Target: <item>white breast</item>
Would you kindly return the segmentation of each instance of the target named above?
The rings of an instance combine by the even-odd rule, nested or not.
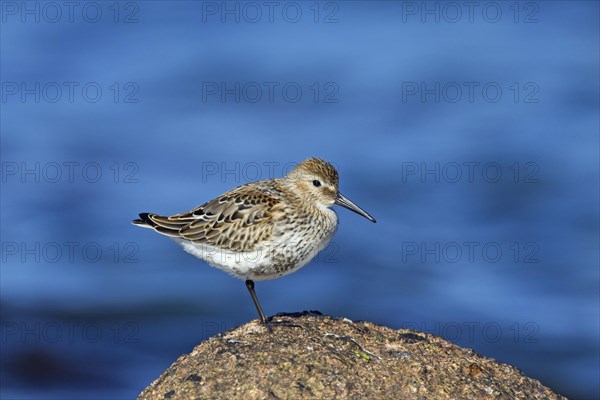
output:
[[[264,280],[277,278],[294,272],[303,267],[322,250],[327,246],[334,234],[337,227],[337,217],[334,211],[328,209],[327,217],[318,224],[319,230],[312,226],[305,229],[285,230],[272,241],[265,242],[255,250],[246,252],[240,252],[223,249],[179,239],[175,239],[186,251],[200,259],[204,260],[212,266],[220,269],[240,279]]]

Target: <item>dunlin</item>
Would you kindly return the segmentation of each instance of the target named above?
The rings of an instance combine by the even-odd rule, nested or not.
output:
[[[175,239],[185,250],[209,264],[245,281],[262,323],[267,322],[254,289],[254,281],[278,278],[296,271],[305,265],[329,243],[337,228],[338,217],[331,207],[336,204],[353,211],[376,223],[374,218],[344,196],[338,190],[338,172],[329,162],[316,158],[310,158],[300,163],[283,178],[258,181],[239,186],[190,211],[170,216],[165,216],[149,213],[140,213],[140,219],[132,220],[133,224],[153,229],[157,232]]]

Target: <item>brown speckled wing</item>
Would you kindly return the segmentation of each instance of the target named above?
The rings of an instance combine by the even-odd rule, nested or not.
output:
[[[259,242],[267,240],[271,237],[273,229],[273,218],[280,214],[278,210],[281,204],[279,198],[274,195],[274,188],[264,187],[244,185],[226,193],[188,212],[169,216],[161,216],[154,214],[140,214],[141,219],[158,232],[169,236],[178,237],[195,243],[208,245],[234,251],[252,251]]]

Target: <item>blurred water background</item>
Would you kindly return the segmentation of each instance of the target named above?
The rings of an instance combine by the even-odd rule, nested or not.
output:
[[[101,2],[1,2],[1,155],[2,161],[1,242],[1,394],[2,399],[133,398],[177,358],[205,338],[257,317],[244,284],[192,257],[167,238],[129,224],[138,212],[174,213],[188,210],[238,184],[280,176],[305,157],[318,156],[333,162],[341,173],[341,192],[378,218],[377,225],[339,208],[340,227],[331,245],[310,264],[291,276],[257,284],[257,291],[267,314],[306,310],[430,332],[516,367],[564,395],[579,399],[599,397],[599,140],[599,2],[588,1],[516,2],[277,2],[272,4],[177,1]]]

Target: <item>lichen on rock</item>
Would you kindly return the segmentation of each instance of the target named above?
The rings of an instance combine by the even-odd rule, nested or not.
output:
[[[482,356],[469,349],[464,349],[436,336],[406,329],[396,330],[367,322],[353,322],[344,318],[333,318],[313,312],[285,314],[274,317],[269,329],[256,320],[213,337],[195,347],[191,353],[182,356],[139,395],[138,399],[322,399],[329,398],[376,399],[565,399],[536,380],[526,377],[516,368]]]

